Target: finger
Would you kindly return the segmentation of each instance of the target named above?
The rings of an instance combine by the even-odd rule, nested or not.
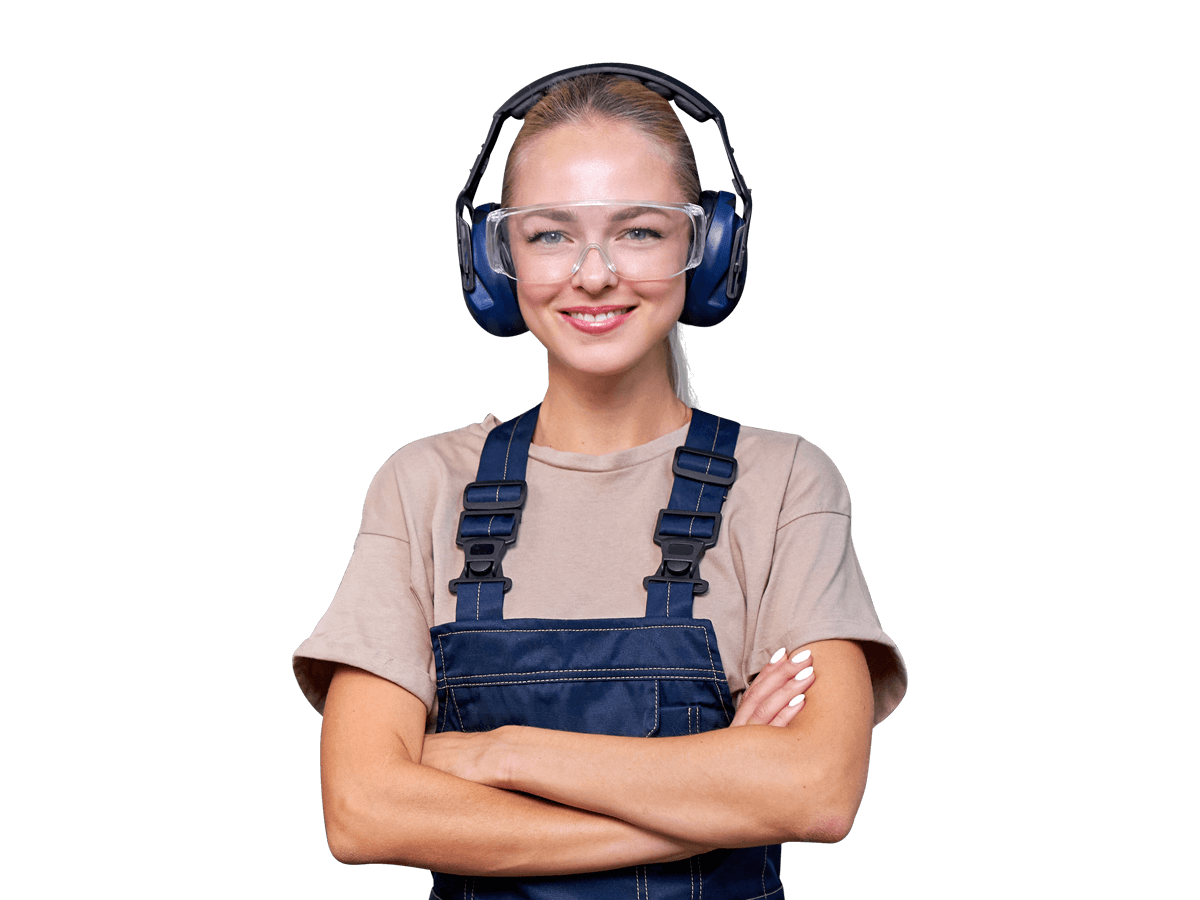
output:
[[[795,695],[804,691],[813,683],[813,668],[809,663],[812,653],[808,650],[801,650],[788,658],[785,650],[781,649],[759,673],[743,696],[732,725],[751,724],[768,724],[792,699]]]
[[[789,658],[786,650],[781,648],[756,676],[745,695],[756,700],[769,694],[778,689],[797,673],[811,657],[810,651],[804,650],[794,654]]]
[[[805,695],[802,693],[797,695],[773,718],[769,724],[773,726],[782,727],[786,726],[793,720],[803,707],[805,702]]]
[[[742,696],[736,716],[731,725],[754,724],[767,724],[783,705],[778,702],[771,703],[772,696],[787,685],[790,674],[786,648],[781,648],[755,677],[751,684]],[[782,703],[789,701],[791,696],[785,696]]]
[[[749,720],[755,724],[769,724],[794,701],[797,696],[801,696],[815,682],[814,668],[810,666],[803,669],[769,694],[759,699]]]

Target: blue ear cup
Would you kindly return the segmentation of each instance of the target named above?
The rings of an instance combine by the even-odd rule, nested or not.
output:
[[[742,218],[736,214],[736,196],[728,192],[704,191],[700,199],[708,221],[703,260],[697,268],[689,272],[684,308],[679,320],[684,324],[702,327],[718,324],[732,312],[741,294],[731,300],[727,295],[728,274],[734,247],[735,234],[742,225]],[[471,292],[463,291],[470,315],[489,333],[499,336],[514,336],[528,330],[519,308],[511,279],[492,270],[487,260],[485,222],[487,214],[498,205],[487,202],[474,211],[471,239],[475,285]],[[744,284],[745,270],[744,263],[741,279]]]
[[[505,275],[495,272],[487,261],[485,222],[487,214],[498,204],[486,203],[474,210],[471,240],[475,284],[473,290],[463,292],[468,309],[476,322],[491,334],[504,337],[520,334],[528,330],[521,313],[514,291],[514,283]]]
[[[736,213],[735,196],[728,192],[704,191],[700,203],[709,221],[705,243],[704,256],[699,266],[690,272],[684,308],[680,318],[681,323],[702,327],[714,325],[724,320],[733,310],[740,298],[740,285],[744,283],[746,266],[744,257],[736,296],[731,299],[726,295],[730,266],[734,251],[735,235],[744,222]]]

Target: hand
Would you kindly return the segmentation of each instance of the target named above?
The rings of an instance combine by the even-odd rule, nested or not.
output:
[[[785,648],[781,648],[760,672],[742,696],[738,709],[730,727],[749,724],[787,726],[804,706],[804,693],[815,681],[810,650],[803,650],[789,656]]]
[[[421,758],[421,764],[479,784],[499,787],[501,774],[498,762],[501,756],[496,751],[501,742],[499,736],[501,729],[488,732],[448,732],[425,735]]]

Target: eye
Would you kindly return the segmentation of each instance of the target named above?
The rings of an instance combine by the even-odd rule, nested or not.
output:
[[[624,235],[629,239],[635,241],[648,241],[662,238],[662,233],[650,228],[641,227],[639,228],[631,228]]]
[[[565,242],[566,238],[565,234],[560,231],[541,231],[531,235],[527,239],[527,243],[549,246],[553,246]]]

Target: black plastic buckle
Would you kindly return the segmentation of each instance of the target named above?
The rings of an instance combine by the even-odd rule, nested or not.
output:
[[[504,555],[510,545],[516,542],[522,511],[528,496],[527,483],[523,480],[516,481],[472,482],[464,490],[463,509],[460,515],[456,544],[464,549],[465,563],[461,576],[450,581],[449,590],[456,595],[459,584],[501,583],[505,592],[511,589],[513,581],[502,574],[501,563]],[[513,519],[512,527],[508,535],[477,535],[467,536],[463,534],[464,523],[468,517],[477,517],[482,513],[491,513],[495,515],[511,515]],[[472,489],[514,487],[520,488],[517,500],[471,501],[468,497]]]
[[[672,465],[672,471],[674,475],[709,484],[727,487],[733,484],[737,476],[737,460],[731,456],[684,446],[676,447]],[[731,474],[727,476],[722,476],[711,473],[685,468],[680,465],[680,457],[684,453],[726,463],[731,466]]]
[[[466,561],[461,576],[450,581],[449,586],[451,592],[456,594],[460,584],[490,583],[495,582],[501,583],[505,592],[512,588],[512,580],[502,575],[501,562],[510,541],[506,538],[476,537],[457,541],[463,547]]]
[[[721,513],[683,510],[664,509],[659,512],[654,538],[654,542],[662,548],[662,561],[656,573],[643,579],[643,587],[648,589],[650,582],[683,583],[692,584],[694,596],[705,594],[709,588],[709,583],[699,577],[699,564],[707,548],[715,546],[720,529]],[[704,518],[713,520],[713,534],[709,537],[681,536],[662,533],[663,518],[668,515],[693,518]]]

